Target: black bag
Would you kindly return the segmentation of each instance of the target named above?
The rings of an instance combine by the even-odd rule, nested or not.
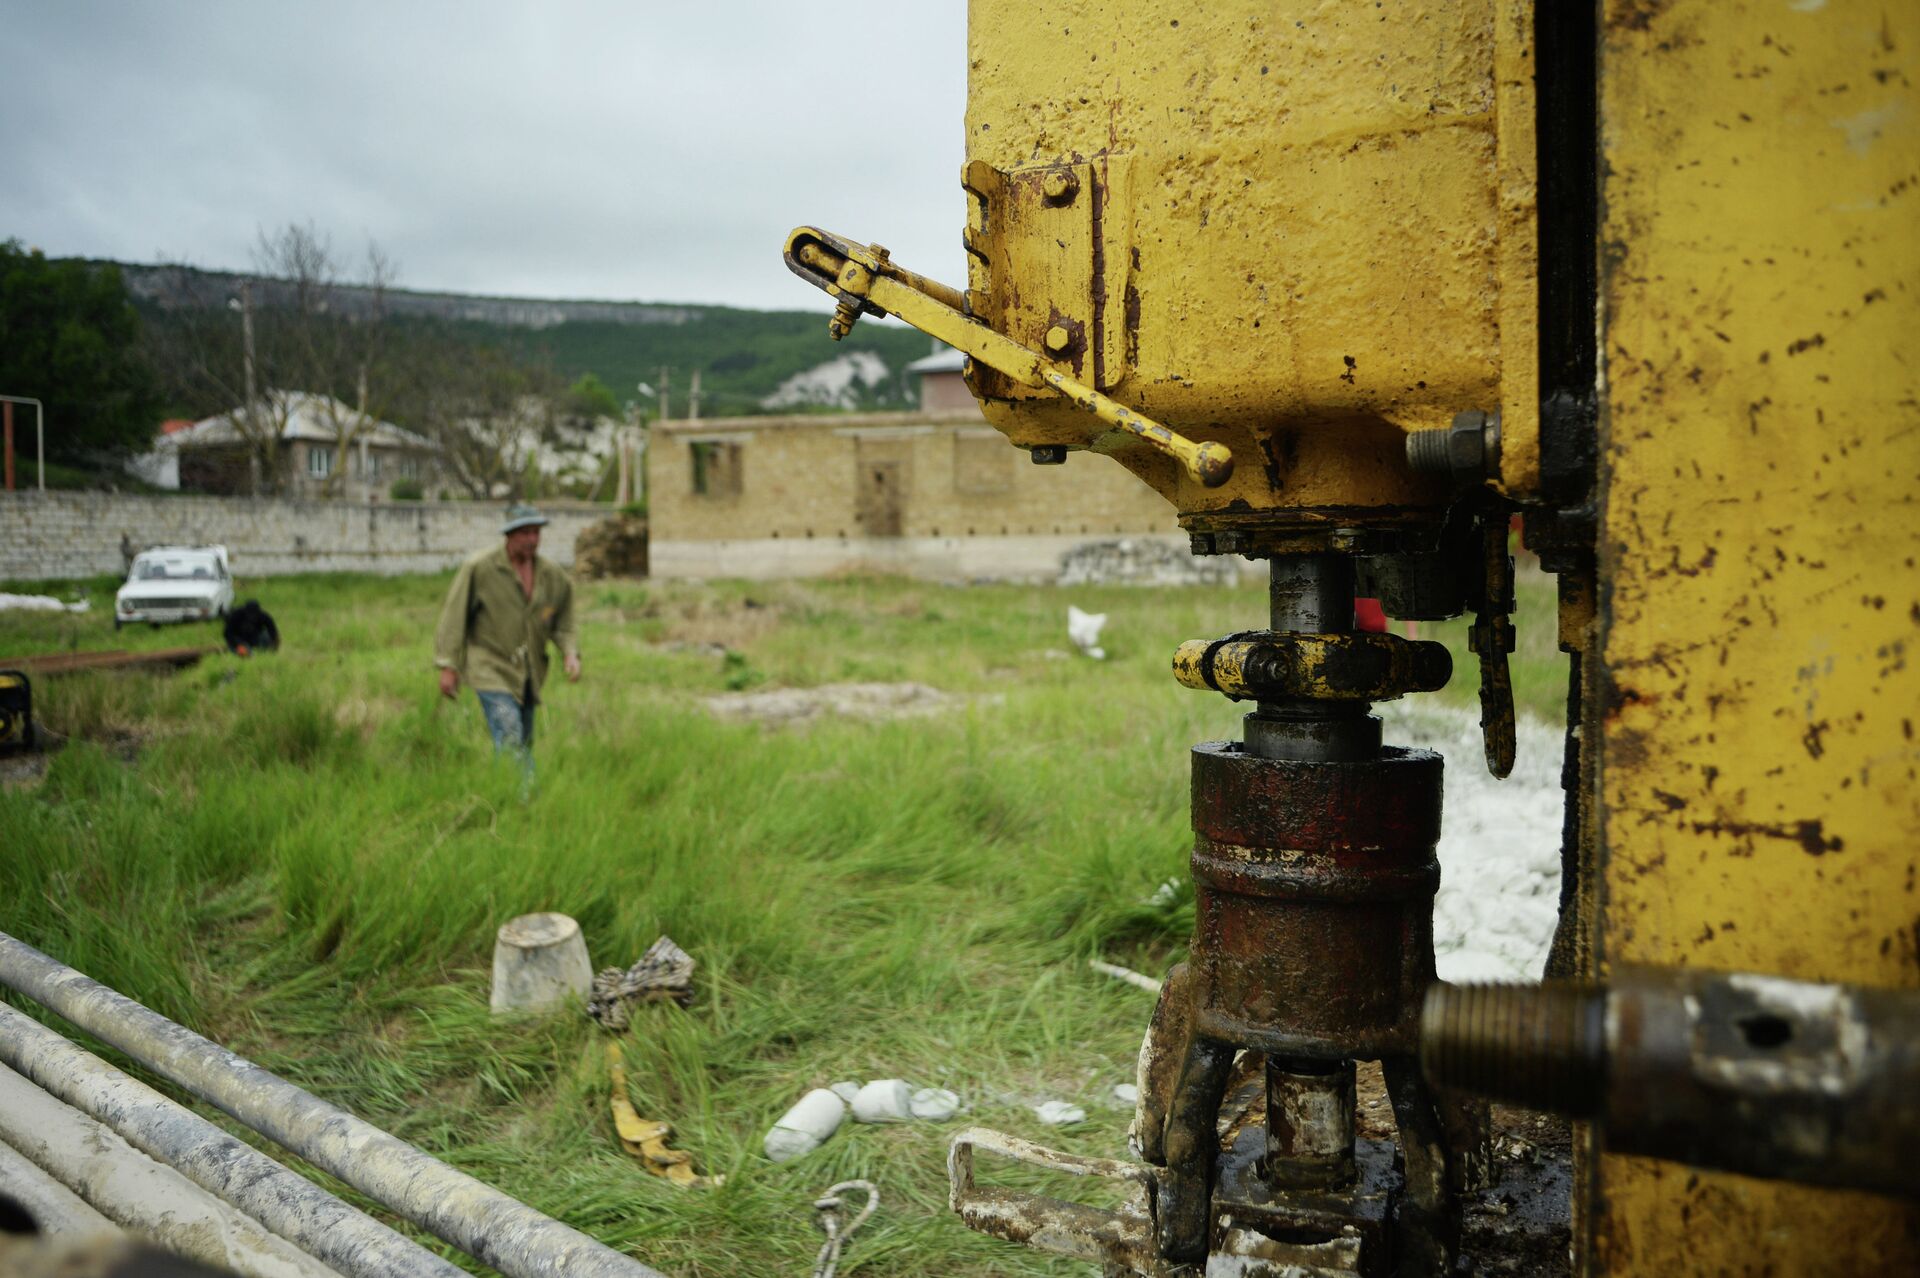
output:
[[[238,607],[228,611],[224,627],[224,640],[230,651],[243,655],[256,651],[272,650],[279,646],[279,632],[273,619],[256,601],[250,599]]]

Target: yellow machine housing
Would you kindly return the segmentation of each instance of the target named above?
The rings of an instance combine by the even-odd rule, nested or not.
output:
[[[1311,4],[1055,3],[974,0],[969,31],[967,298],[972,315],[1184,435],[1226,442],[1238,460],[1232,480],[1211,490],[1049,395],[1023,389],[976,363],[972,381],[991,421],[1022,447],[1062,445],[1111,451],[1170,499],[1191,529],[1243,526],[1245,515],[1389,519],[1443,503],[1446,489],[1414,476],[1402,462],[1405,431],[1442,426],[1461,409],[1501,410],[1505,484],[1525,492],[1536,470],[1537,402],[1533,379],[1533,93],[1524,4],[1396,4],[1390,22],[1374,6]]]

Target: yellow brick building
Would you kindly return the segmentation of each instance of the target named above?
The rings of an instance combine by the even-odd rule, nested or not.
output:
[[[647,456],[652,573],[661,577],[798,577],[845,571],[888,571],[936,579],[1045,579],[1054,575],[1064,552],[1089,541],[1147,537],[1185,545],[1167,503],[1106,456],[1074,452],[1065,465],[1038,466],[987,424],[960,381],[958,355],[920,361],[922,410],[910,412],[773,416],[668,421],[655,425]]]

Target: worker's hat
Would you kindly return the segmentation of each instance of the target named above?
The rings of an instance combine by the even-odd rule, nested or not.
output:
[[[544,526],[550,521],[534,506],[526,504],[514,504],[509,507],[501,530],[502,534],[508,534],[522,528]]]

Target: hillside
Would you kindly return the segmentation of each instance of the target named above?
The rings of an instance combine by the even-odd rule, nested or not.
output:
[[[759,311],[718,306],[586,300],[505,298],[392,289],[382,301],[399,327],[433,331],[475,343],[503,346],[525,357],[549,363],[569,381],[591,371],[621,399],[639,399],[651,410],[652,402],[637,393],[639,382],[658,389],[663,366],[669,373],[672,416],[684,417],[692,370],[702,371],[702,416],[745,415],[771,411],[899,409],[917,403],[917,389],[902,370],[929,351],[929,339],[900,323],[865,321],[840,344],[829,340],[825,311]],[[243,275],[116,262],[139,309],[161,323],[170,311],[237,294]],[[348,309],[372,306],[371,293],[344,287],[337,294]],[[256,306],[276,304],[277,282],[255,280]]]
[[[637,382],[659,388],[661,366],[671,367],[671,412],[685,417],[691,369],[702,369],[702,416],[718,416],[794,410],[813,406],[849,409],[905,408],[917,402],[917,388],[902,370],[929,352],[929,339],[904,325],[864,322],[839,344],[828,338],[825,314],[702,308],[683,323],[634,325],[602,320],[571,320],[535,331],[469,321],[455,327],[478,341],[496,341],[532,355],[542,355],[569,379],[590,370],[624,399],[634,396]]]

